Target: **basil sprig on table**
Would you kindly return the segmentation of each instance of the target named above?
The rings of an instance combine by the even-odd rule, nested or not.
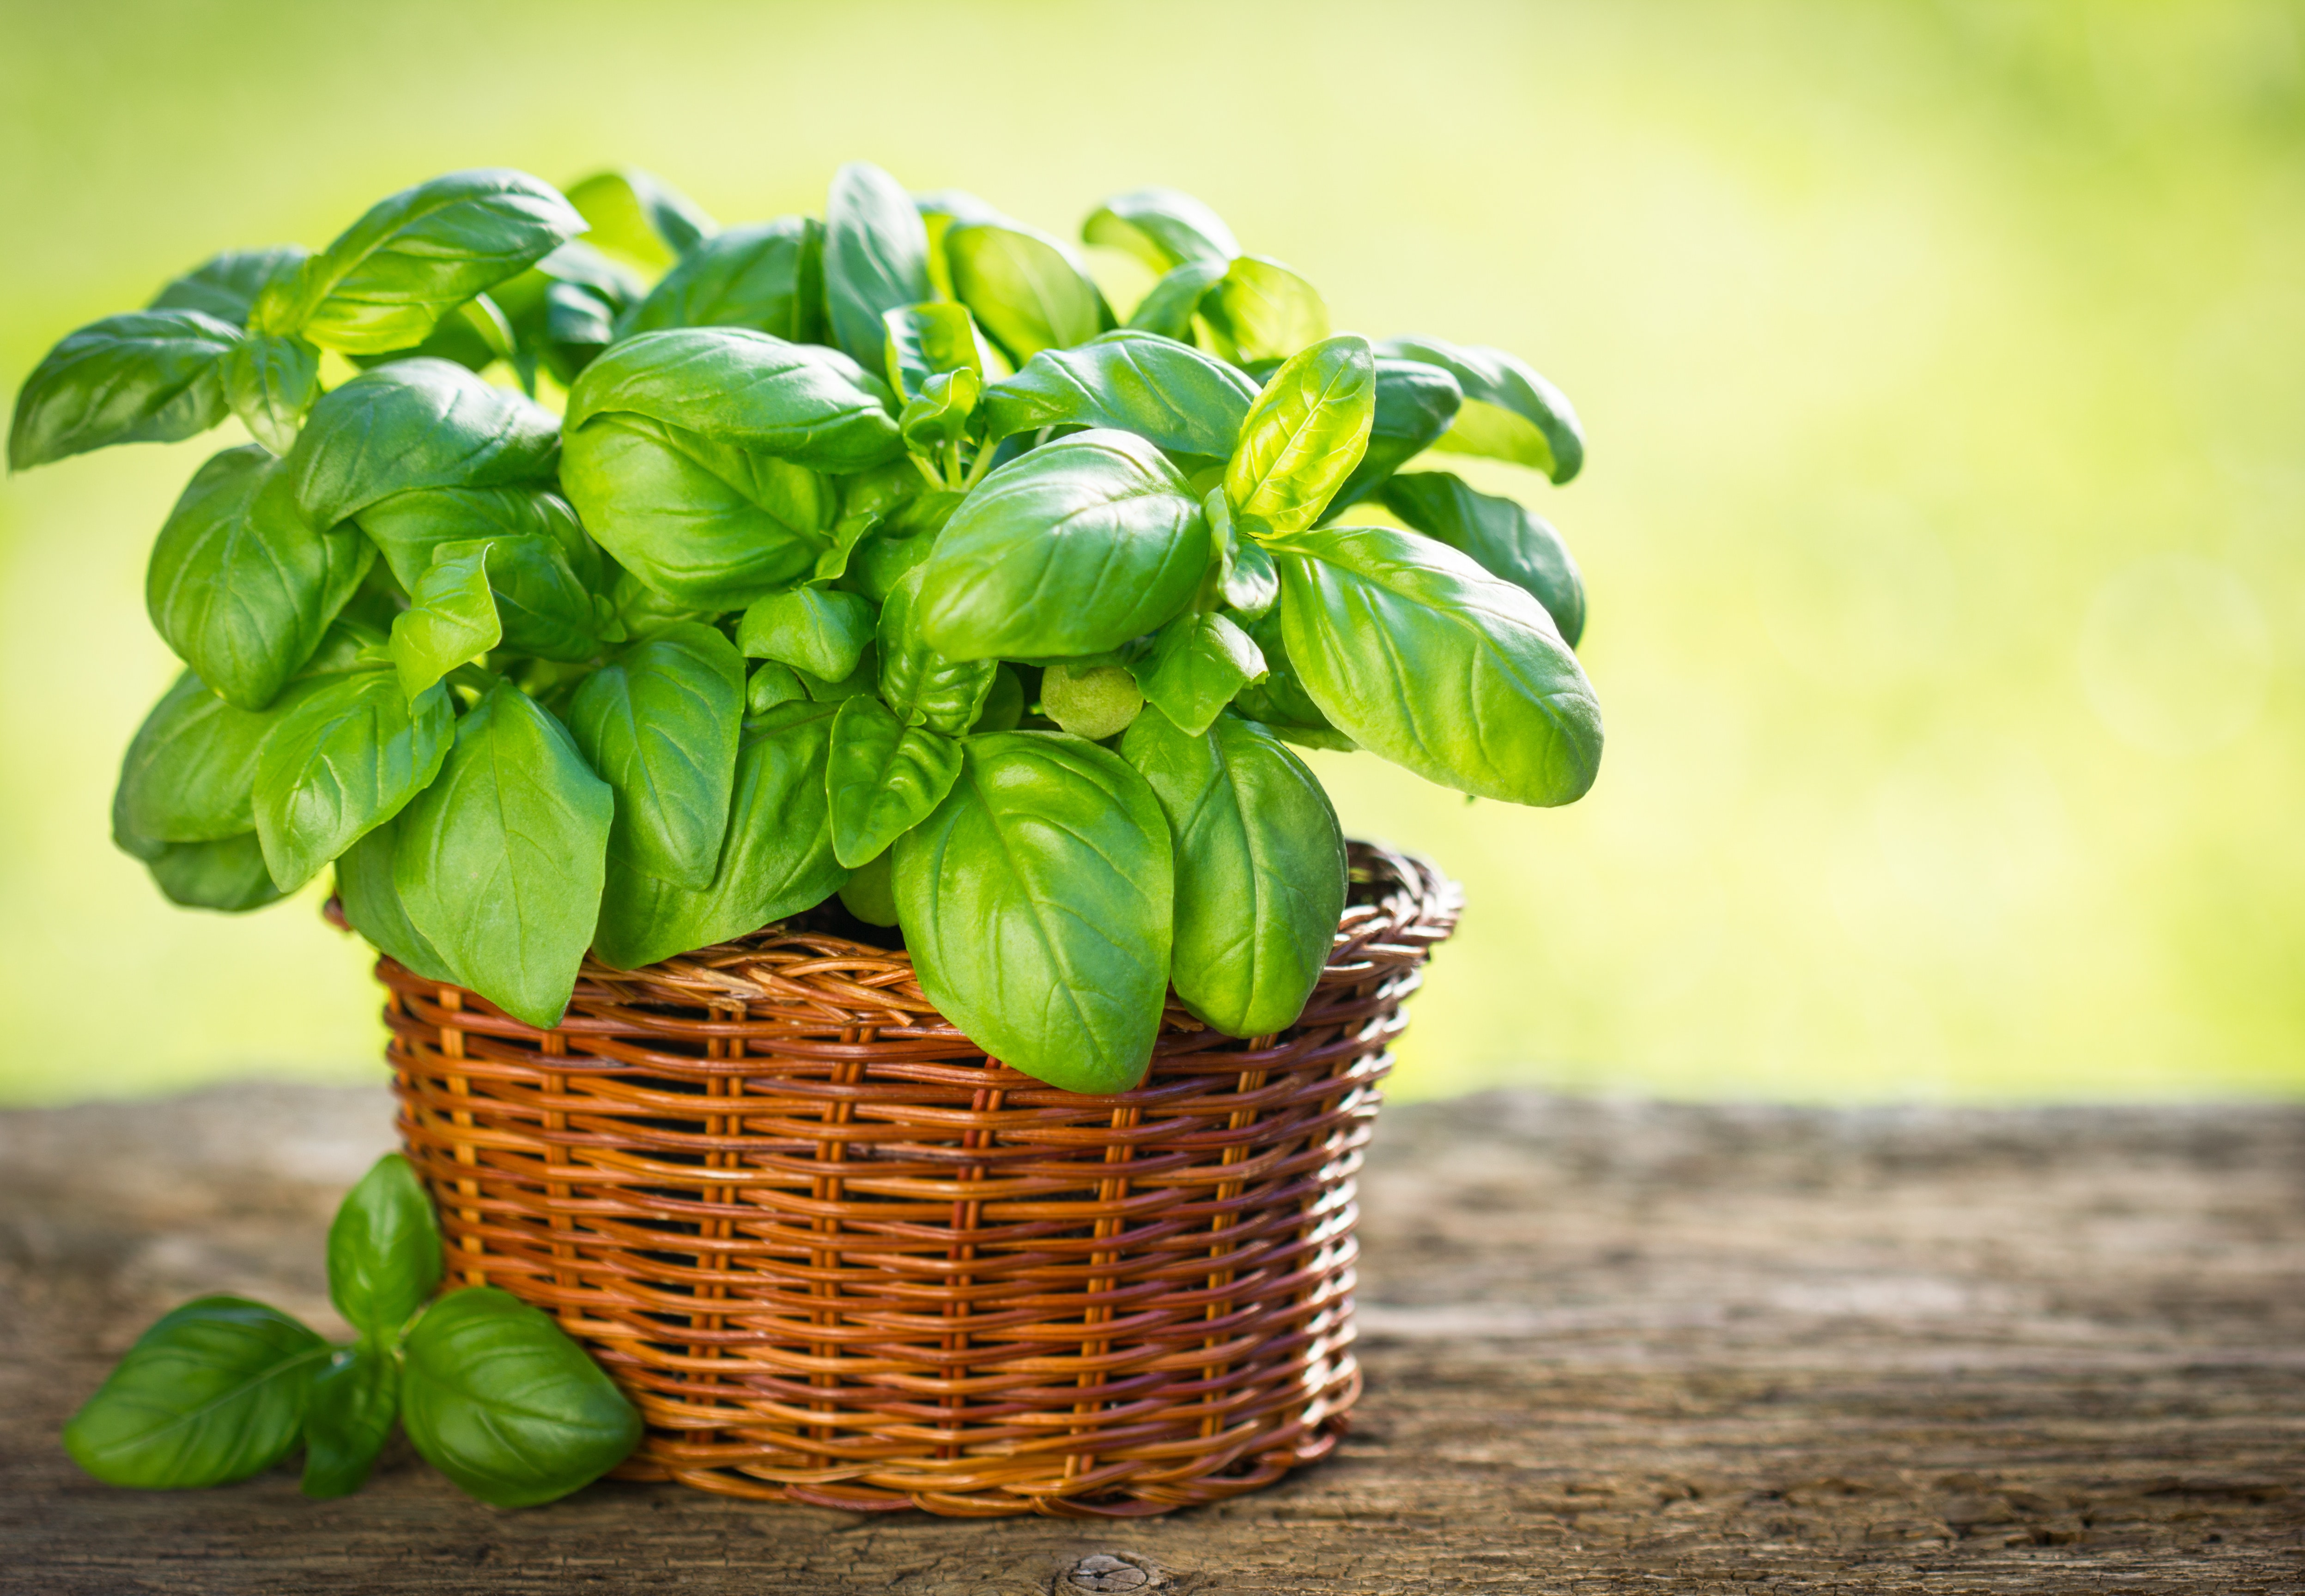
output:
[[[228,1295],[199,1298],[169,1312],[149,1328],[64,1430],[64,1445],[80,1466],[107,1484],[180,1490],[224,1484],[268,1471],[302,1447],[304,1494],[326,1499],[360,1489],[398,1419],[418,1453],[473,1497],[502,1507],[549,1502],[588,1483],[628,1455],[642,1433],[639,1414],[594,1362],[547,1315],[495,1287],[464,1287],[434,1299],[442,1276],[442,1243],[431,1205],[408,1161],[396,1153],[382,1159],[344,1200],[329,1232],[327,1263],[331,1300],[358,1337],[334,1346],[289,1314]]]
[[[273,901],[332,862],[346,915],[371,941],[429,979],[462,982],[536,1026],[558,1022],[586,952],[626,969],[743,935],[838,896],[859,919],[900,928],[927,994],[995,1057],[1061,1087],[1113,1091],[1141,1078],[1169,991],[1211,1027],[1254,1037],[1289,1024],[1324,964],[1346,890],[1343,844],[1321,785],[1288,744],[1369,750],[1465,793],[1550,806],[1588,788],[1602,749],[1598,708],[1571,648],[1585,624],[1582,578],[1557,532],[1518,503],[1409,463],[1427,450],[1490,457],[1566,482],[1583,463],[1581,427],[1560,391],[1510,354],[1420,335],[1375,341],[1334,330],[1323,297],[1289,265],[1246,250],[1207,206],[1161,188],[1114,196],[1086,220],[1084,242],[1134,256],[1156,279],[1123,318],[1071,245],[962,192],[915,195],[861,164],[836,177],[824,215],[723,227],[660,180],[627,168],[557,191],[516,172],[455,173],[384,200],[329,245],[225,254],[57,345],[21,390],[9,446],[18,468],[123,441],[183,438],[235,414],[254,439],[201,467],[158,536],[148,589],[154,624],[187,667],[130,745],[114,832],[178,903],[235,911]],[[238,1307],[230,1334],[292,1363],[310,1348]],[[348,1412],[381,1398],[342,1386]]]

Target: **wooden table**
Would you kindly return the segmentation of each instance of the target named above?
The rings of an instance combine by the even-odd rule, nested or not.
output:
[[[2272,1108],[1841,1112],[1573,1101],[1510,1093],[1390,1110],[1364,1186],[1363,1407],[1338,1457],[1260,1496],[1166,1519],[1113,1525],[1042,1519],[972,1522],[744,1505],[669,1486],[600,1485],[549,1508],[504,1515],[467,1501],[397,1444],[368,1490],[336,1504],[303,1502],[289,1472],[217,1491],[141,1495],[81,1477],[55,1444],[56,1428],[151,1315],[199,1290],[242,1290],[327,1324],[320,1243],[336,1196],[389,1141],[386,1092],[251,1087],[164,1102],[0,1115],[0,1590],[43,1592],[887,1592],[910,1596],[1125,1591],[1171,1592],[2305,1592],[2305,1108]]]

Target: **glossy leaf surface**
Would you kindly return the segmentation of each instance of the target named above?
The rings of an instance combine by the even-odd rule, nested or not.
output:
[[[302,1430],[306,1454],[300,1490],[312,1499],[332,1499],[357,1490],[366,1481],[390,1433],[399,1400],[399,1366],[388,1352],[368,1345],[336,1349],[312,1381]]]
[[[1447,371],[1459,384],[1465,399],[1449,430],[1433,446],[1440,449],[1508,460],[1544,471],[1554,483],[1566,483],[1582,468],[1585,448],[1581,422],[1561,392],[1524,362],[1500,350],[1479,346],[1459,346],[1422,335],[1381,340],[1378,354],[1423,362]]]
[[[926,227],[909,196],[889,174],[864,162],[841,166],[831,185],[825,217],[824,270],[828,328],[834,344],[867,369],[879,369],[883,354],[883,313],[931,300]]]
[[[974,323],[966,308],[961,304],[936,302],[903,307],[884,313],[885,342],[883,356],[890,384],[901,399],[919,395],[928,380],[935,375],[965,369],[983,378],[985,369]]]
[[[1243,255],[1230,261],[1223,276],[1212,284],[1200,301],[1200,312],[1217,341],[1219,351],[1242,365],[1291,356],[1330,335],[1330,319],[1324,302],[1314,288],[1284,264],[1260,257]]]
[[[276,455],[285,454],[320,391],[318,350],[298,337],[268,335],[248,337],[225,354],[223,370],[224,389],[230,407],[260,445]]]
[[[347,921],[372,946],[426,980],[451,983],[457,979],[438,953],[408,919],[393,879],[397,819],[372,829],[336,861],[336,885]]]
[[[599,588],[605,575],[599,551],[576,520],[574,510],[558,494],[539,488],[448,488],[413,489],[390,495],[361,511],[356,523],[378,547],[401,587],[413,590],[443,546],[481,539],[543,536],[556,543],[579,581],[589,588]]]
[[[1433,446],[1452,424],[1463,402],[1462,390],[1446,370],[1421,362],[1378,357],[1375,361],[1375,401],[1371,431],[1365,454],[1330,503],[1329,515],[1365,497],[1416,455]]]
[[[21,470],[110,445],[141,441],[169,442],[192,436],[219,422],[227,411],[223,362],[242,337],[236,327],[195,310],[165,310],[125,313],[103,318],[66,336],[36,367],[17,394],[8,445],[9,469]]]
[[[256,299],[276,280],[292,280],[310,253],[303,246],[290,244],[261,249],[224,251],[166,284],[147,309],[195,310],[235,327],[245,327]]]
[[[114,811],[115,837],[132,853],[139,840],[158,843],[218,841],[253,832],[255,825],[251,799],[261,746],[271,730],[312,685],[304,683],[265,711],[241,710],[213,693],[194,672],[182,674],[144,720],[124,756]]]
[[[811,584],[769,594],[747,607],[738,628],[737,646],[746,657],[771,658],[828,680],[841,680],[855,671],[867,644],[873,639],[877,618],[872,604],[860,595]]]
[[[1581,638],[1586,620],[1585,595],[1580,572],[1560,534],[1546,522],[1512,499],[1477,491],[1450,472],[1417,472],[1393,478],[1382,490],[1383,504],[1409,526],[1466,554],[1486,571],[1531,593],[1549,612],[1565,641],[1573,649]]]
[[[559,442],[558,423],[550,412],[448,361],[414,358],[374,368],[322,395],[284,463],[299,505],[316,527],[331,528],[393,494],[415,488],[495,487],[536,480],[549,473]]]
[[[412,603],[392,623],[389,649],[403,690],[413,701],[456,667],[495,649],[503,634],[488,573],[492,542],[445,546],[411,594]]]
[[[625,335],[666,329],[719,326],[748,328],[796,343],[813,342],[820,335],[822,301],[822,226],[812,217],[790,216],[729,229],[694,246],[634,310],[618,330]]]
[[[828,769],[828,788],[835,858],[852,870],[870,862],[935,809],[951,789],[962,762],[961,744],[925,727],[906,726],[878,698],[864,693],[842,701],[835,721]]]
[[[270,877],[257,837],[252,833],[215,841],[162,845],[146,862],[157,886],[170,901],[181,906],[239,913],[268,905],[283,896]]]
[[[1075,349],[1050,350],[1033,357],[1017,374],[989,386],[983,403],[989,437],[995,439],[1053,425],[1110,428],[1132,432],[1171,453],[1221,458],[1230,455],[1258,392],[1255,385],[1235,369],[1183,344],[1157,337],[1108,335]]]
[[[617,344],[588,367],[571,389],[564,423],[572,434],[594,417],[628,412],[731,446],[777,455],[821,471],[859,471],[894,459],[902,450],[886,387],[839,352],[734,327],[648,332]]]
[[[617,795],[610,849],[640,870],[686,888],[703,889],[713,878],[727,823],[744,705],[744,660],[719,631],[693,622],[669,626],[583,679],[569,705],[568,729],[591,766]]]
[[[1227,224],[1203,202],[1177,190],[1147,186],[1108,198],[1084,223],[1083,235],[1085,242],[1127,250],[1160,273],[1187,262],[1226,262],[1241,252]]]
[[[1195,612],[1173,620],[1156,635],[1152,649],[1129,667],[1145,698],[1162,711],[1167,719],[1191,734],[1202,734],[1244,687],[1263,679],[1268,672],[1260,649],[1240,626],[1221,614]]]
[[[1084,343],[1112,325],[1111,315],[1097,288],[1064,245],[1037,230],[1006,221],[962,223],[950,227],[942,244],[955,294],[1015,364],[1023,364],[1042,350]]]
[[[411,700],[395,671],[371,670],[333,675],[280,717],[259,748],[252,798],[255,828],[270,875],[283,891],[293,891],[378,825],[388,821],[434,778],[454,739],[454,716],[446,689],[434,684]]]
[[[1226,275],[1226,263],[1215,261],[1191,261],[1166,272],[1131,312],[1127,327],[1189,344],[1194,341],[1194,321],[1208,289]]]
[[[1290,358],[1273,373],[1242,425],[1239,442],[1225,471],[1224,488],[1236,517],[1281,532],[1312,526],[1363,457],[1373,422],[1376,387],[1374,363],[1365,340],[1343,335],[1322,342]]]
[[[922,634],[917,621],[917,599],[922,580],[917,567],[889,592],[878,618],[878,692],[900,723],[957,735],[974,725],[1000,668],[995,659],[954,660],[931,649]]]
[[[370,1340],[388,1345],[434,1293],[443,1277],[442,1241],[431,1199],[407,1158],[392,1152],[382,1157],[350,1191],[336,1211],[328,1234],[327,1254],[330,1299],[348,1323]]]

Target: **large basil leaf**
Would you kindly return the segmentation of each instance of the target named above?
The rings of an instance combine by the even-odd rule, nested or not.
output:
[[[1388,527],[1294,532],[1270,544],[1281,575],[1280,625],[1289,660],[1328,720],[1364,746],[1437,783],[1478,795],[1536,805],[1566,804],[1585,794],[1598,770],[1603,728],[1592,690],[1546,611],[1524,590],[1489,574],[1466,556],[1429,539]]]
[[[1212,554],[1207,524],[1182,474],[1150,443],[1125,431],[1094,429],[1041,447],[993,471],[952,516],[924,566],[916,622],[928,644],[952,659],[1060,658],[1100,653],[1157,627],[1190,602]]]
[[[828,790],[835,858],[851,870],[867,864],[934,810],[950,790],[962,765],[961,744],[923,726],[908,726],[870,693],[843,700],[834,724],[828,770]]]
[[[1233,621],[1220,614],[1195,612],[1170,622],[1156,636],[1152,649],[1128,667],[1145,698],[1185,732],[1196,735],[1204,732],[1243,688],[1264,678],[1268,670],[1257,644]]]
[[[1362,458],[1373,422],[1376,382],[1369,344],[1355,335],[1340,335],[1293,355],[1274,372],[1249,412],[1223,480],[1226,496],[1238,517],[1276,531],[1295,531],[1312,526]]]
[[[388,1351],[365,1344],[335,1350],[312,1381],[303,1426],[306,1456],[300,1490],[312,1499],[329,1499],[349,1494],[363,1485],[387,1439],[399,1401],[399,1364]]]
[[[34,369],[17,395],[8,444],[9,469],[22,470],[116,443],[182,440],[217,424],[227,412],[223,361],[242,336],[235,326],[195,310],[166,310],[123,313],[101,319],[66,336]]]
[[[917,565],[890,590],[882,604],[878,623],[878,691],[899,723],[956,735],[968,729],[977,719],[1001,667],[995,659],[959,661],[948,658],[929,646],[920,632],[915,607],[923,576]]]
[[[503,168],[453,173],[399,192],[377,204],[324,250],[304,261],[293,283],[271,288],[257,301],[251,325],[258,332],[300,333],[313,343],[351,353],[375,353],[404,348],[421,343],[443,315],[489,287],[516,275],[587,227],[583,219],[558,192],[527,174]]]
[[[838,681],[853,674],[874,632],[878,618],[872,602],[858,594],[809,584],[766,595],[747,607],[738,626],[737,646],[746,657],[770,658],[828,680]]]
[[[1342,508],[1362,499],[1419,453],[1431,446],[1449,429],[1461,406],[1464,394],[1453,378],[1441,369],[1418,361],[1381,358],[1375,360],[1375,401],[1371,431],[1365,453],[1330,503],[1327,514],[1332,517]]]
[[[310,252],[302,245],[288,244],[262,249],[223,252],[166,284],[147,307],[152,310],[176,310],[197,311],[239,327],[246,327],[255,299],[276,280],[292,280]]]
[[[1565,395],[1533,369],[1503,351],[1480,346],[1460,346],[1421,335],[1381,340],[1375,347],[1379,355],[1423,362],[1446,371],[1458,381],[1465,399],[1450,429],[1432,446],[1442,450],[1503,459],[1535,468],[1556,483],[1566,483],[1580,470],[1586,450],[1581,424]]]
[[[662,179],[628,166],[587,178],[567,190],[567,199],[591,226],[588,242],[654,273],[690,253],[718,233],[718,225],[701,208]]]
[[[744,706],[744,661],[725,636],[711,627],[691,622],[674,624],[584,678],[568,706],[569,730],[589,762],[616,793],[611,852],[645,872],[678,886],[702,891],[712,880],[727,823]]]
[[[1296,1022],[1330,955],[1346,896],[1346,853],[1339,821],[1318,780],[1302,761],[1263,729],[1231,716],[1220,717],[1198,734],[1180,730],[1162,714],[1147,714],[1133,724],[1120,745],[1123,755],[1147,780],[1170,824],[1176,864],[1175,922],[1171,979],[1179,998],[1196,1015],[1227,1034],[1249,1038],[1280,1031]]]
[[[1004,214],[977,197],[964,191],[947,189],[913,196],[913,203],[923,219],[928,244],[928,270],[932,291],[940,301],[957,301],[943,247],[944,239],[953,226],[971,223],[1008,223]]]
[[[569,433],[562,463],[562,483],[586,526],[629,574],[676,605],[710,614],[735,608],[811,574],[821,556],[829,549],[838,496],[825,477],[793,462],[727,444],[642,415],[620,412],[592,420]],[[614,349],[591,369],[616,357]]]
[[[256,824],[251,803],[260,749],[268,734],[306,695],[321,688],[326,678],[298,682],[263,712],[241,709],[218,698],[192,671],[183,673],[143,721],[123,759],[114,809],[115,836],[125,850],[148,859],[153,856],[147,845],[219,841],[252,833]]]
[[[1230,229],[1207,205],[1177,190],[1148,186],[1110,198],[1084,222],[1083,235],[1085,242],[1127,250],[1160,273],[1188,262],[1226,262],[1241,253]]]
[[[463,717],[450,753],[438,779],[403,811],[395,843],[394,880],[409,920],[462,981],[527,1023],[546,1030],[557,1023],[566,1008],[598,914],[614,800],[557,718],[508,684],[499,683]]]
[[[934,815],[897,841],[893,869],[897,910],[924,993],[981,1048],[1009,1066],[1072,1091],[1110,1092],[1131,1089],[1143,1078],[1159,1027],[1170,967],[1173,870],[1168,823],[1144,780],[1109,750],[1062,734],[1010,732],[967,738],[962,773]]]
[[[1339,751],[1355,751],[1359,745],[1332,726],[1305,689],[1288,658],[1278,603],[1247,626],[1250,637],[1264,662],[1266,674],[1262,680],[1240,690],[1231,706],[1238,715],[1262,725],[1290,743]]]
[[[1433,471],[1395,477],[1382,488],[1382,501],[1408,525],[1467,555],[1484,570],[1527,591],[1544,607],[1571,649],[1580,641],[1586,620],[1586,599],[1580,573],[1563,539],[1550,524],[1512,499],[1477,492],[1452,473]]]
[[[625,335],[665,329],[722,326],[748,328],[795,343],[812,343],[819,337],[823,293],[821,225],[811,217],[791,216],[729,229],[694,246],[634,310],[618,330]]]
[[[239,913],[266,906],[283,896],[270,876],[256,836],[247,834],[217,841],[160,845],[146,865],[166,896],[181,906]]]
[[[417,1452],[462,1489],[492,1506],[515,1508],[554,1500],[590,1482],[628,1455],[642,1435],[641,1416],[596,1363],[547,1315],[496,1287],[471,1287],[452,1293],[425,1312],[404,1344],[403,1423]]]
[[[1314,288],[1285,265],[1264,258],[1243,255],[1230,261],[1224,275],[1204,293],[1198,310],[1214,338],[1219,352],[1242,365],[1289,357],[1330,335],[1330,320],[1324,302]]]
[[[331,621],[358,587],[376,553],[357,533],[317,531],[297,508],[276,459],[260,446],[249,446],[216,454],[193,476],[156,541],[147,575],[146,599],[152,624],[175,652],[230,702],[250,710],[265,708],[315,649]]]
[[[839,352],[736,327],[676,329],[642,335],[613,347],[586,369],[571,389],[564,424],[572,434],[594,417],[628,412],[729,445],[777,455],[830,473],[863,471],[897,458],[902,448],[885,386]],[[873,360],[880,359],[880,324],[876,317]]]
[[[442,546],[481,539],[541,536],[553,540],[574,575],[588,590],[602,590],[605,574],[599,550],[583,531],[569,505],[556,493],[534,488],[433,488],[395,493],[364,508],[356,522],[379,549],[402,588],[413,590]]]
[[[446,688],[432,684],[412,701],[394,672],[370,670],[329,675],[279,718],[259,747],[252,798],[255,828],[272,879],[284,892],[294,890],[371,830],[390,819],[434,778],[455,737],[454,716]]]
[[[1159,337],[1112,334],[1076,349],[1048,350],[1033,357],[1016,375],[989,385],[982,402],[991,439],[1052,426],[1102,427],[1135,433],[1171,453],[1222,458],[1231,454],[1258,389],[1237,369],[1186,345]]]
[[[885,341],[883,358],[890,383],[900,397],[909,400],[920,395],[929,380],[936,375],[966,369],[982,378],[986,367],[975,325],[966,307],[955,303],[929,303],[895,309],[884,314]],[[908,463],[894,463],[906,476],[914,475]],[[917,480],[906,486],[916,488]]]
[[[397,1152],[381,1157],[347,1194],[334,1217],[327,1238],[327,1259],[330,1298],[341,1314],[365,1339],[388,1345],[430,1297],[443,1278],[443,1244],[431,1200],[408,1159]]]
[[[403,690],[412,700],[430,689],[451,671],[496,648],[502,640],[502,629],[489,573],[491,541],[445,546],[411,594],[411,606],[393,620],[388,648]]]
[[[149,1489],[201,1488],[245,1478],[271,1467],[288,1454],[300,1436],[311,1376],[328,1355],[328,1346],[307,1327],[274,1309],[233,1295],[213,1295],[189,1302],[153,1323],[64,1430],[64,1444],[78,1465],[106,1483]]]
[[[883,358],[883,313],[931,299],[926,227],[906,192],[885,171],[865,163],[852,163],[840,168],[830,188],[825,219],[824,274],[828,326],[834,343],[868,369]]]
[[[440,544],[435,550],[435,567],[486,548],[486,574],[501,636],[496,646],[515,653],[566,662],[584,662],[595,657],[601,649],[601,608],[571,568],[559,542],[548,535],[531,534]]]
[[[259,444],[274,454],[285,454],[320,391],[318,350],[298,337],[268,335],[248,337],[225,356],[223,380],[228,404]]]
[[[1133,310],[1127,327],[1186,343],[1194,342],[1194,319],[1209,288],[1226,275],[1226,263],[1219,261],[1191,261],[1166,272]]]
[[[409,921],[393,879],[397,819],[375,828],[336,861],[336,890],[346,919],[370,944],[423,979],[449,984],[457,979],[436,949]]]
[[[747,724],[738,756],[728,824],[712,882],[700,892],[683,889],[611,853],[596,944],[600,958],[620,969],[637,969],[664,958],[748,934],[772,921],[821,903],[841,886],[848,874],[833,854],[826,776],[836,704],[810,701],[780,705]]]
[[[300,505],[315,525],[327,529],[359,514],[392,494],[418,488],[494,487],[535,480],[549,474],[559,440],[558,425],[550,412],[447,360],[412,359],[374,368],[321,396],[284,463]]]
[[[1052,238],[1018,223],[967,222],[952,226],[942,241],[955,294],[1015,364],[1023,364],[1042,350],[1084,343],[1113,325],[1112,316],[1097,288],[1066,248]]]

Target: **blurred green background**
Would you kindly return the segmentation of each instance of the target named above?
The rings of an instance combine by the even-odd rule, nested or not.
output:
[[[500,163],[566,183],[613,162],[658,170],[727,222],[810,209],[842,159],[872,158],[918,190],[957,184],[1068,236],[1101,194],[1155,181],[1188,189],[1323,288],[1340,326],[1506,345],[1565,386],[1588,423],[1591,463],[1566,490],[1507,467],[1466,473],[1536,505],[1578,549],[1593,597],[1584,655],[1609,720],[1603,773],[1586,802],[1561,812],[1467,803],[1366,757],[1315,756],[1349,829],[1429,851],[1467,883],[1472,908],[1418,1004],[1398,1085],[1419,1096],[1512,1082],[1682,1095],[1851,1099],[2295,1094],[2305,1090],[2305,741],[2298,724],[2305,538],[2305,10],[2284,4],[154,4],[66,7],[0,3],[0,381],[12,386],[54,340],[223,247],[327,240],[377,197],[446,169]],[[246,1072],[374,1080],[380,1037],[362,952],[320,924],[310,897],[246,919],[174,911],[106,836],[118,752],[173,669],[140,607],[146,550],[183,479],[230,437],[106,451],[8,480],[0,503],[0,1101],[37,1102],[155,1091]]]

